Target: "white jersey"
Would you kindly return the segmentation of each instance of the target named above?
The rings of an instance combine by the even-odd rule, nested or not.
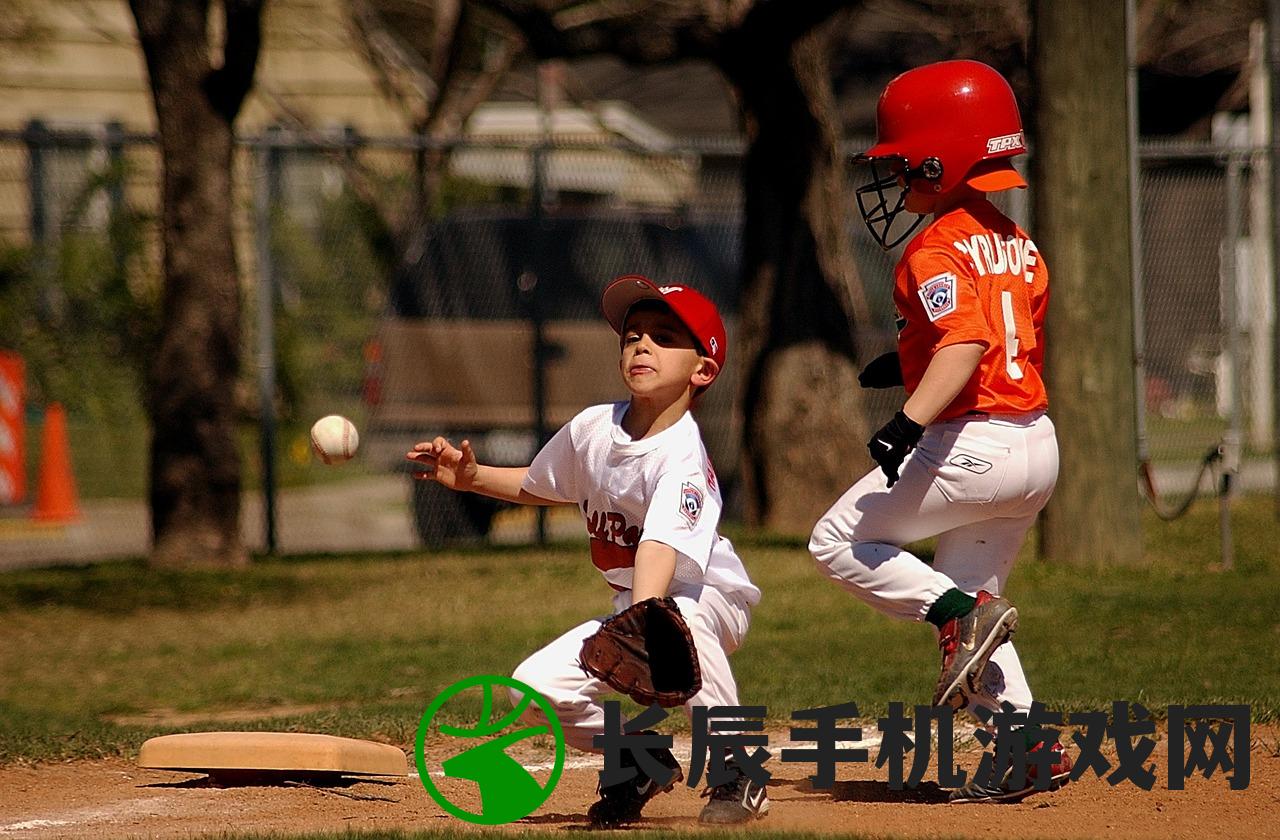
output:
[[[735,592],[752,605],[759,601],[760,591],[750,580],[730,541],[716,533],[723,505],[717,481],[694,418],[687,412],[672,426],[647,439],[633,440],[620,425],[629,403],[623,402],[593,406],[579,413],[554,436],[536,456],[521,487],[526,491],[544,499],[577,504],[587,521],[591,560],[612,587],[623,592],[633,588],[635,553],[641,540],[654,540],[676,549],[677,559],[673,590],[682,584],[710,586],[722,592]]]

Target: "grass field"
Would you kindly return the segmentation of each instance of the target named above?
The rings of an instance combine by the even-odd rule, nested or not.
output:
[[[262,561],[244,573],[150,571],[140,562],[0,574],[0,763],[115,754],[129,756],[149,735],[202,728],[301,729],[409,745],[420,714],[438,690],[463,677],[484,673],[507,674],[527,654],[582,618],[608,610],[608,592],[578,546],[389,556],[317,557]],[[1124,567],[1060,568],[1024,556],[1011,581],[1009,595],[1020,607],[1019,651],[1035,691],[1049,707],[1067,710],[1105,709],[1113,699],[1140,701],[1156,713],[1175,703],[1248,702],[1257,721],[1280,717],[1280,684],[1275,680],[1274,655],[1280,640],[1280,577],[1271,497],[1242,498],[1235,519],[1236,568],[1219,570],[1215,507],[1205,504],[1174,524],[1148,522],[1146,558]],[[928,703],[936,674],[937,651],[928,628],[886,619],[819,577],[802,545],[743,538],[739,548],[765,594],[744,647],[733,659],[744,703],[764,704],[779,727],[794,709],[856,700],[865,715],[880,714],[888,702]]]

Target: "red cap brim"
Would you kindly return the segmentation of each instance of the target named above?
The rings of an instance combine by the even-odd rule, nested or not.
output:
[[[627,313],[634,304],[642,300],[651,300],[664,301],[664,297],[656,284],[647,278],[639,275],[631,275],[618,278],[605,289],[601,301],[601,308],[608,323],[616,333],[621,334]]]

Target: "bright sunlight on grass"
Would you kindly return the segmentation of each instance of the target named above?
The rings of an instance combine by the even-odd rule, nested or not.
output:
[[[0,655],[0,762],[133,752],[146,736],[207,728],[295,729],[409,744],[419,717],[436,692],[460,678],[484,673],[509,674],[523,657],[584,617],[607,611],[610,594],[579,547],[572,547],[262,561],[246,572],[156,572],[139,562],[0,574],[0,619],[5,629]],[[1124,567],[1086,569],[1045,565],[1024,552],[1008,591],[1023,615],[1016,643],[1033,688],[1050,709],[1105,709],[1113,699],[1139,701],[1158,714],[1173,703],[1248,702],[1258,720],[1274,719],[1280,711],[1280,687],[1274,678],[1274,653],[1280,642],[1280,576],[1274,544],[1273,502],[1268,496],[1241,499],[1235,519],[1236,569],[1217,569],[1216,509],[1204,503],[1177,524],[1147,523],[1147,557]],[[937,651],[929,628],[886,619],[819,577],[802,545],[744,538],[739,548],[765,594],[744,647],[733,657],[744,704],[764,704],[780,726],[793,710],[854,700],[865,715],[881,714],[888,702],[928,703],[936,675]]]

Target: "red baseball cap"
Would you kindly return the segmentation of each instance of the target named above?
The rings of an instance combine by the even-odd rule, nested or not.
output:
[[[621,335],[627,313],[633,305],[644,300],[655,300],[665,304],[689,330],[700,345],[702,352],[714,361],[720,370],[724,370],[727,348],[727,337],[722,319],[714,303],[702,294],[687,286],[678,284],[660,285],[641,275],[627,275],[615,279],[604,290],[601,301],[601,308],[606,319],[615,332]]]

